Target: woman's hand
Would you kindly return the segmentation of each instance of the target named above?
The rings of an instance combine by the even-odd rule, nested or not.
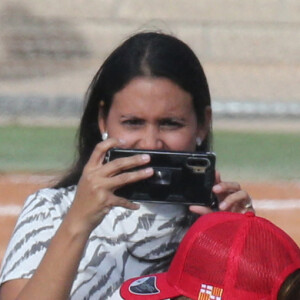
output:
[[[240,185],[235,182],[221,182],[220,172],[216,172],[216,181],[213,187],[213,192],[216,196],[218,200],[219,206],[219,211],[228,211],[235,212],[244,213],[248,211],[255,211],[252,205],[252,201],[250,197],[247,192],[242,190]],[[206,214],[212,212],[210,208],[202,206],[196,206],[192,205],[194,206],[190,206],[190,211],[201,215]]]
[[[151,160],[149,155],[137,155],[124,158],[120,158],[104,164],[104,159],[107,151],[111,148],[124,146],[124,144],[117,139],[111,138],[98,144],[95,148],[89,160],[84,169],[78,185],[74,201],[71,207],[68,215],[73,217],[76,221],[77,226],[83,226],[83,229],[92,230],[100,223],[112,207],[119,206],[129,209],[138,209],[139,205],[117,196],[113,193],[116,189],[129,183],[132,183],[149,177],[153,175],[153,168],[147,168],[140,170],[121,173],[121,172],[147,163]]]

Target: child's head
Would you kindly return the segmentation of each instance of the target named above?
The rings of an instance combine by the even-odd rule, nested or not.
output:
[[[121,294],[124,299],[165,299],[174,298],[182,295],[192,299],[208,299],[225,300],[239,299],[248,300],[263,299],[267,300],[276,299],[284,287],[285,280],[290,276],[292,284],[297,273],[300,268],[300,249],[292,239],[282,230],[264,218],[258,217],[251,213],[242,214],[227,212],[217,212],[200,217],[188,231],[180,245],[167,273],[156,274],[128,280],[122,285]],[[216,298],[208,298],[211,294]],[[300,281],[298,276],[298,287]],[[291,298],[279,298],[283,299],[293,299]]]

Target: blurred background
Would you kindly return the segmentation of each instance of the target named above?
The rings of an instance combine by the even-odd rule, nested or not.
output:
[[[142,1],[136,0],[101,0],[81,1],[1,0],[0,6],[0,219],[1,249],[5,247],[21,207],[27,195],[40,187],[45,186],[71,164],[74,156],[76,130],[83,108],[83,96],[91,80],[106,56],[128,36],[143,30],[160,30],[175,35],[190,45],[200,59],[208,78],[212,98],[214,138],[214,150],[217,155],[217,166],[225,181],[238,181],[252,196],[257,209],[257,213],[270,219],[292,235],[300,246],[300,237],[298,215],[300,211],[300,53],[300,2],[296,0],[269,0],[251,1],[229,0],[225,1],[161,0]]]

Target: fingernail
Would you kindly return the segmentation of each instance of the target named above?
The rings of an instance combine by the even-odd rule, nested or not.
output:
[[[213,187],[213,191],[216,192],[221,192],[222,191],[222,187],[220,185],[216,185]]]
[[[220,210],[225,210],[227,207],[227,203],[225,202],[221,202],[219,205]]]
[[[143,154],[141,157],[142,160],[145,161],[149,161],[150,159],[150,155],[146,154]]]
[[[133,203],[133,209],[137,210],[138,209],[140,208],[140,205],[136,203],[133,202],[132,205]]]
[[[147,174],[153,173],[153,168],[149,167],[151,168],[148,168],[144,169],[144,172]]]

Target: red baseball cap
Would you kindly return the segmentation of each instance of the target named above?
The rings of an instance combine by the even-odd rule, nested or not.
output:
[[[177,251],[167,272],[139,277],[125,281],[120,289],[120,293],[123,298],[132,300],[139,299],[167,299],[182,295],[192,299],[205,300],[230,300],[235,299],[252,300],[259,299],[270,300],[277,299],[277,294],[284,280],[292,273],[300,268],[300,250],[296,243],[282,230],[264,218],[256,216],[251,212],[244,214],[228,212],[215,212],[201,217],[193,224],[183,239]]]

